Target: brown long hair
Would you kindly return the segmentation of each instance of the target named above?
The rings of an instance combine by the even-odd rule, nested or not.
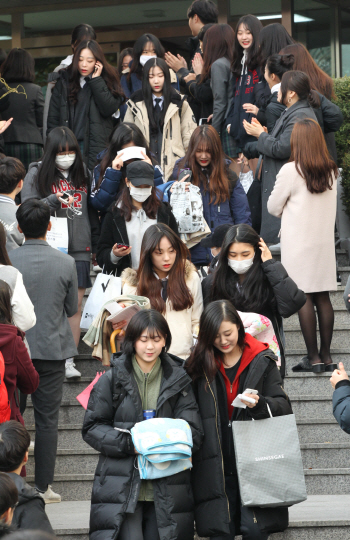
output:
[[[310,118],[306,118],[295,123],[291,136],[291,154],[290,161],[294,161],[297,172],[302,176],[306,182],[307,188],[311,193],[323,193],[328,189],[332,189],[333,181],[333,174],[337,178],[338,172],[336,164],[330,157],[324,137],[321,128],[317,122]]]
[[[1,222],[0,223],[0,264],[3,265],[11,266],[12,264],[8,255],[8,253],[6,247],[6,238],[7,240],[5,228]]]
[[[69,91],[69,98],[73,104],[77,102],[77,93],[81,90],[80,83],[80,73],[78,67],[81,51],[85,49],[89,49],[96,60],[103,65],[103,69],[101,75],[113,96],[124,96],[117,69],[110,65],[107,61],[100,45],[95,40],[86,40],[79,43],[74,52],[72,64],[66,69],[70,76]]]
[[[130,192],[129,188],[125,185],[121,189],[120,195],[115,204],[116,209],[120,202],[119,210],[121,215],[127,222],[131,220],[132,211],[136,209],[133,204],[133,201]],[[158,210],[162,203],[162,193],[153,186],[152,189],[151,195],[142,203],[142,207],[146,214],[149,219],[156,219]]]
[[[287,105],[286,99],[288,91],[294,91],[297,95],[300,101],[308,101],[309,105],[314,108],[318,108],[320,105],[320,100],[319,96],[316,91],[311,89],[310,79],[306,73],[299,71],[294,70],[292,71],[288,71],[283,74],[281,81],[281,86],[282,104]]]
[[[137,294],[149,298],[152,308],[163,314],[166,309],[166,305],[161,295],[161,281],[155,277],[152,260],[152,253],[159,248],[159,244],[163,237],[166,237],[169,241],[176,253],[176,257],[174,265],[169,272],[167,291],[167,297],[174,311],[181,311],[192,306],[194,301],[191,293],[186,284],[185,272],[186,268],[186,261],[190,256],[189,250],[177,235],[165,224],[159,223],[148,228],[145,233],[142,241],[139,267],[137,273],[138,283]]]
[[[227,24],[216,24],[207,30],[203,39],[203,52],[204,50],[203,59],[204,63],[200,83],[209,77],[212,64],[220,58],[227,58],[232,64],[235,34],[231,26]]]
[[[192,184],[198,186],[202,185],[206,192],[209,188],[210,199],[210,203],[214,202],[217,204],[224,202],[229,199],[229,182],[225,165],[225,156],[222,149],[220,138],[216,130],[211,126],[203,125],[197,127],[192,134],[186,155],[180,163],[179,170],[186,164],[192,171]],[[206,177],[196,159],[196,151],[203,148],[211,154],[211,161],[209,167],[210,182],[208,182]]]
[[[4,281],[0,279],[0,324],[13,324],[12,319],[11,296],[11,290],[8,284]]]
[[[293,69],[304,72],[309,76],[311,83],[311,88],[317,91],[323,95],[328,99],[333,99],[336,97],[334,91],[334,84],[332,78],[325,73],[316,63],[306,48],[300,43],[294,43],[283,48],[279,53],[281,55],[287,55],[292,54],[294,57],[294,62]]]

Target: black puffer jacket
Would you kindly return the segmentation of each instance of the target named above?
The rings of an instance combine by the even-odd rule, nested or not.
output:
[[[282,318],[287,318],[299,311],[306,301],[306,295],[289,276],[282,264],[278,261],[272,259],[265,262],[261,265],[265,275],[265,283],[269,290],[269,300],[266,305],[259,307],[258,313],[267,317],[272,321],[280,349],[281,355],[281,376],[285,377],[285,360],[283,332],[283,322]],[[205,306],[211,301],[216,299],[212,297],[212,289],[215,272],[207,276],[202,282],[203,301]],[[236,290],[237,284],[232,270],[228,268],[226,287],[227,291]],[[241,305],[236,299],[233,303],[238,311],[246,311],[243,296]],[[226,299],[232,301],[230,297]]]
[[[114,205],[109,210],[105,216],[97,249],[97,261],[101,268],[105,267],[106,273],[114,272],[118,277],[124,269],[131,267],[131,256],[129,255],[123,257],[115,264],[111,262],[110,255],[112,248],[117,242],[125,245],[129,245],[129,241],[127,231],[125,219],[121,214],[119,208]],[[178,235],[178,229],[176,221],[169,204],[162,202],[157,214],[157,222],[166,224]]]
[[[229,533],[229,512],[224,480],[225,476],[237,473],[228,470],[228,464],[235,461],[231,421],[248,421],[253,418],[257,420],[269,417],[266,403],[270,408],[273,416],[293,414],[288,397],[282,388],[282,380],[276,365],[276,358],[271,351],[267,349],[258,354],[242,373],[239,379],[239,388],[238,393],[242,393],[246,388],[253,388],[258,390],[262,404],[252,409],[234,409],[232,419],[228,418],[226,390],[222,375],[219,371],[211,383],[205,375],[194,382],[194,389],[204,427],[204,438],[202,446],[193,459],[193,485],[195,501],[195,518],[198,535],[202,537],[220,536]],[[283,507],[265,509],[259,508],[254,509],[255,514],[259,527],[266,532],[273,532],[282,531],[288,527],[288,509]],[[239,531],[239,514],[237,517],[236,530]]]
[[[14,511],[13,524],[19,529],[26,529],[39,530],[54,534],[49,520],[45,510],[45,504],[44,500],[36,490],[28,484],[26,482],[24,478],[14,473],[7,473],[15,483],[18,491],[18,504]]]
[[[87,109],[84,139],[84,161],[91,171],[96,164],[96,158],[97,154],[107,147],[110,134],[113,129],[115,122],[111,115],[117,112],[124,100],[122,96],[115,97],[108,88],[104,79],[101,77],[92,78],[87,81],[87,98],[89,102]],[[52,93],[48,115],[47,124],[47,134],[54,128],[60,126],[66,126],[72,130],[70,109],[72,105],[69,101],[68,97],[69,91],[69,73],[65,70],[61,70],[57,75],[58,79]]]
[[[131,359],[122,354],[116,360],[112,360],[112,369],[102,376],[93,389],[85,416],[82,433],[84,441],[101,453],[97,467],[92,491],[90,525],[90,540],[117,540],[125,513],[133,513],[137,504],[141,482],[138,470],[135,466],[135,451],[130,434],[118,429],[129,430],[137,423],[143,420],[142,404],[136,381],[133,376]],[[191,486],[191,471],[187,470],[178,474],[153,481],[155,507],[160,540],[193,540],[194,528],[194,504]],[[166,354],[161,356],[163,372],[163,377],[157,404],[156,417],[185,419],[191,427],[193,439],[193,454],[200,448],[203,435],[201,420],[189,377],[183,369],[183,361],[172,355]],[[116,411],[112,393],[120,395],[121,401]]]

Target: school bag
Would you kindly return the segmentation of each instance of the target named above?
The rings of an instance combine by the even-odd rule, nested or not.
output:
[[[5,369],[5,362],[2,354],[0,351],[0,424],[10,420],[11,415],[11,411],[10,404],[8,398],[8,394],[4,379]]]

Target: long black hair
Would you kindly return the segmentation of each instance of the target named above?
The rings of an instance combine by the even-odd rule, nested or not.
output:
[[[309,76],[305,73],[301,71],[288,71],[282,76],[281,83],[281,87],[282,103],[287,106],[287,91],[294,91],[298,96],[300,101],[308,101],[309,105],[314,108],[320,107],[320,99],[318,93],[314,90],[311,89],[311,82]]]
[[[160,117],[160,127],[163,127],[165,115],[171,100],[172,93],[175,92],[171,85],[169,69],[164,59],[159,58],[152,58],[146,62],[143,73],[142,88],[143,96],[149,119],[150,131],[155,134],[158,133],[158,125],[154,119],[152,90],[149,81],[149,74],[154,67],[158,67],[164,72],[164,84],[162,92],[164,99]]]
[[[238,40],[237,35],[239,28],[242,25],[248,29],[251,33],[253,38],[252,44],[247,51],[247,66],[249,70],[255,70],[259,65],[259,36],[260,32],[263,27],[261,21],[253,15],[249,14],[241,17],[238,22],[236,27],[233,57],[231,68],[232,72],[235,77],[240,77],[242,68],[241,62],[244,51]]]
[[[147,43],[151,42],[153,44],[155,52],[158,58],[164,58],[165,50],[158,38],[154,34],[147,33],[138,38],[134,44],[132,55],[133,59],[132,64],[130,69],[129,78],[134,72],[140,80],[142,79],[143,67],[140,61],[140,57]]]
[[[7,238],[5,229],[2,223],[0,221],[0,265],[12,266],[12,264],[8,255],[6,244]]]
[[[261,311],[271,300],[271,290],[266,277],[262,268],[261,251],[259,247],[260,237],[252,227],[246,224],[240,224],[231,227],[226,233],[220,254],[211,292],[211,299],[220,298],[230,300],[238,310],[249,312],[254,312],[261,313]],[[239,275],[230,268],[228,264],[228,255],[230,247],[233,243],[242,243],[249,244],[254,247],[255,252],[253,264],[246,274],[243,282],[239,282]]]
[[[4,281],[0,279],[0,324],[6,324],[10,325],[13,324],[12,319],[11,294],[11,290],[8,284]]]
[[[95,190],[99,189],[104,177],[107,168],[110,167],[118,152],[122,150],[123,147],[131,142],[136,146],[142,147],[146,149],[146,154],[151,160],[154,165],[155,161],[151,154],[147,141],[139,128],[134,123],[124,122],[115,128],[110,137],[109,145],[100,163],[100,173],[98,182],[95,188]],[[121,186],[124,186],[126,164],[128,164],[132,160],[125,162],[121,170],[122,174]]]
[[[36,187],[41,197],[45,197],[51,194],[53,185],[58,185],[62,175],[59,170],[55,165],[56,155],[60,152],[68,151],[75,152],[76,156],[75,160],[70,169],[69,180],[72,185],[77,189],[84,187],[88,181],[88,175],[85,171],[79,144],[73,132],[68,128],[64,126],[54,128],[49,134],[46,140],[41,165],[38,169],[38,173],[35,180]]]
[[[259,61],[263,73],[266,63],[268,57],[272,55],[279,54],[282,49],[287,46],[296,42],[294,40],[290,35],[283,25],[279,23],[272,23],[262,28],[259,35],[259,42],[260,46]]]
[[[154,309],[149,309],[147,310],[141,310],[133,316],[127,326],[123,343],[123,352],[130,358],[135,352],[135,343],[140,337],[145,330],[148,330],[150,337],[153,338],[157,336],[161,337],[165,339],[165,345],[162,351],[161,355],[167,352],[170,348],[172,339],[170,330],[167,322],[163,315]]]
[[[95,31],[91,25],[85,23],[81,23],[74,28],[71,35],[71,45],[74,52],[74,49],[81,41],[86,40],[96,40],[96,35]]]
[[[199,333],[197,343],[187,363],[186,368],[188,373],[193,380],[202,376],[204,371],[210,382],[214,379],[219,367],[219,361],[223,362],[223,353],[216,348],[214,344],[222,322],[227,321],[235,324],[238,328],[238,339],[237,344],[242,351],[245,345],[245,332],[243,323],[235,308],[231,302],[227,300],[218,300],[208,304],[200,316]]]
[[[293,69],[294,59],[294,55],[284,55],[274,54],[269,56],[266,62],[267,71],[270,75],[274,74],[281,80],[284,73]]]

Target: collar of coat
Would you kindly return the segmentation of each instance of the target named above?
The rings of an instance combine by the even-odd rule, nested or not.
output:
[[[185,99],[182,95],[173,88],[171,88],[171,96],[170,103],[173,103],[179,107],[181,106],[181,102]],[[144,101],[144,98],[142,89],[135,91],[132,95],[131,94],[130,100],[134,102],[136,104]]]
[[[131,268],[127,268],[122,272],[121,277],[122,281],[122,285],[123,287],[125,283],[128,285],[133,287],[137,287],[138,285],[137,272],[138,271]],[[187,282],[193,274],[193,272],[197,272],[196,268],[195,267],[190,261],[186,260],[185,269],[185,281]]]

